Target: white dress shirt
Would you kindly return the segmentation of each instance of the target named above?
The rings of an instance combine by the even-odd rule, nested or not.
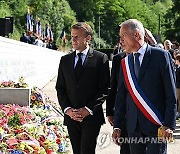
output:
[[[145,42],[144,44],[137,52],[133,52],[133,55],[136,53],[140,53],[139,59],[140,63],[140,67],[141,66],[145,52],[146,52],[147,44]],[[136,58],[135,57],[135,56],[132,57]],[[134,61],[135,63],[135,58]]]

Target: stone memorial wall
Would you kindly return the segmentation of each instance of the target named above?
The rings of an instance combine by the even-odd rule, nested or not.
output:
[[[25,82],[27,82],[30,88],[31,87],[36,86],[40,88],[44,87],[47,83],[57,75],[58,71],[59,64],[61,56],[65,54],[64,52],[57,51],[25,43],[17,41],[2,37],[0,37],[0,82],[5,81],[13,80],[14,81],[18,81],[19,77],[23,76],[25,78]]]

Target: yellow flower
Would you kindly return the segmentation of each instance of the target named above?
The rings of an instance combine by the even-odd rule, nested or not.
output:
[[[33,95],[31,95],[31,99],[32,101],[36,100],[36,97]]]

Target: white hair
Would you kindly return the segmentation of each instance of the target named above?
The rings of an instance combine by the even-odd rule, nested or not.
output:
[[[143,38],[145,36],[145,32],[144,27],[142,23],[136,19],[130,19],[128,20],[127,20],[120,24],[120,27],[124,26],[128,26],[129,29],[134,32],[134,31],[138,31],[141,35]]]

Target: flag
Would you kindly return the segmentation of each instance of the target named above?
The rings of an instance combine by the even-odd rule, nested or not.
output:
[[[60,35],[60,38],[63,40],[67,39],[66,38],[66,34],[64,29],[63,29]]]
[[[46,25],[45,32],[45,36],[49,42],[50,39],[50,36],[49,25]]]
[[[50,39],[53,40],[53,34],[51,28],[49,28],[49,31]]]
[[[36,20],[36,35],[40,36],[41,38],[41,30],[42,32],[41,28],[41,24],[39,19],[37,22]]]
[[[32,24],[31,20],[31,16],[29,12],[26,17],[27,21],[26,27],[27,25],[27,31],[31,31]]]

